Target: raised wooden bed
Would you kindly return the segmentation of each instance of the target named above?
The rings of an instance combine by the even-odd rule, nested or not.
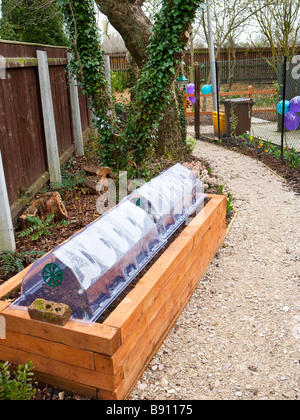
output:
[[[9,361],[14,364],[23,364],[30,360],[34,362],[36,378],[41,381],[77,393],[100,399],[124,399],[138,380],[188,301],[225,237],[226,233],[226,198],[222,196],[210,196],[209,202],[154,264],[134,288],[102,324],[96,323],[88,326],[71,320],[63,327],[30,319],[27,311],[10,308],[5,299],[20,287],[22,279],[29,267],[0,287],[0,316],[4,317],[6,325],[6,339],[0,340],[0,360]]]

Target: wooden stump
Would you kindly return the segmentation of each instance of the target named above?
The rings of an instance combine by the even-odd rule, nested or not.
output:
[[[23,214],[22,214],[19,219],[24,229],[27,225],[27,216],[32,216],[40,218],[42,220],[46,220],[53,213],[55,217],[55,220],[59,221],[66,220],[68,216],[66,209],[62,201],[60,194],[57,192],[50,192],[45,194],[41,197],[33,201]]]

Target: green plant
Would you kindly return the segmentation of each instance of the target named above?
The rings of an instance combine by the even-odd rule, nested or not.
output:
[[[69,192],[73,190],[78,188],[79,186],[83,184],[85,171],[81,170],[77,171],[70,171],[67,166],[65,166],[61,168],[61,176],[62,180],[61,184],[55,183],[51,183],[51,188],[63,191],[67,191]]]
[[[288,155],[288,159],[290,163],[291,167],[297,169],[300,165],[300,157],[298,153],[296,152],[294,148],[293,148],[289,150]]]
[[[184,144],[186,143],[187,133],[187,121],[185,113],[184,100],[184,98],[183,91],[177,87],[176,90],[176,94],[178,105],[180,121],[180,125],[182,138],[182,143]],[[187,151],[189,154],[189,149]]]
[[[141,162],[155,150],[159,125],[164,115],[166,108],[174,105],[174,97],[171,89],[176,73],[181,63],[183,51],[187,41],[186,35],[195,16],[197,9],[201,6],[203,2],[198,0],[174,1],[163,0],[159,12],[156,16],[150,43],[147,49],[149,58],[140,73],[140,77],[134,91],[134,106],[127,125],[126,132],[126,136],[131,142],[130,148],[133,150],[132,156],[135,161]]]
[[[196,145],[196,141],[195,139],[191,137],[187,137],[186,144],[187,142],[187,149],[188,153],[192,153]]]
[[[126,88],[127,82],[126,73],[119,70],[117,71],[111,71],[111,86],[112,92],[118,91],[119,92],[123,93]]]
[[[2,17],[0,21],[0,38],[8,40],[63,46],[69,46],[69,41],[64,31],[61,13],[55,1],[34,0],[2,0],[1,7]]]
[[[221,184],[223,185],[219,185],[218,192],[218,194],[223,194],[224,189],[225,185],[226,184]]]
[[[153,153],[157,144],[158,129],[168,106],[174,107],[176,103],[172,87],[183,57],[185,47],[188,41],[191,24],[199,7],[204,5],[204,0],[195,0],[177,1],[162,0],[161,8],[155,18],[151,39],[147,51],[149,58],[141,70],[137,84],[132,91],[133,103],[125,131],[120,127],[111,106],[111,99],[107,92],[107,83],[104,70],[103,52],[96,19],[93,0],[78,1],[74,0],[58,0],[63,12],[67,29],[73,42],[73,59],[70,67],[73,73],[79,77],[84,93],[88,94],[92,108],[96,117],[96,122],[98,131],[99,153],[102,163],[117,170],[140,165],[145,166],[147,160]]]
[[[83,94],[87,94],[89,98],[89,104],[95,116],[94,122],[98,131],[99,135],[97,139],[98,145],[97,155],[101,155],[102,162],[108,166],[114,167],[118,166],[118,162],[125,158],[124,153],[119,153],[123,143],[122,139],[119,135],[118,125],[111,108],[112,100],[107,88],[108,83],[105,75],[104,52],[101,46],[101,39],[93,0],[78,1],[76,0],[57,0],[64,17],[64,21],[72,43],[71,47],[73,53],[73,57],[69,65],[69,70],[77,79]]]
[[[51,235],[51,231],[49,230],[50,226],[54,226],[53,225],[54,214],[50,214],[45,221],[42,220],[37,217],[33,216],[27,216],[27,221],[32,225],[28,228],[23,230],[18,236],[19,238],[27,236],[28,237],[32,240],[34,241],[38,239],[39,237],[43,236],[47,236]]]
[[[232,129],[231,133],[231,137],[232,135],[236,140],[236,133],[238,122],[239,121],[237,116],[235,114],[233,108],[231,108],[230,111],[230,124]]]
[[[273,144],[269,141],[256,138],[248,134],[244,134],[239,136],[240,141],[242,141],[242,146],[244,147],[248,146],[253,148],[253,147],[257,149],[266,154],[269,154],[273,156],[278,159],[281,159],[281,147],[277,145]],[[283,147],[283,160],[287,162],[291,167],[297,169],[300,165],[300,154],[293,148],[289,149],[288,147]]]
[[[19,198],[25,206],[27,204],[30,198],[30,193],[25,189],[27,188],[21,187],[20,187],[18,191],[19,193]]]
[[[129,110],[129,106],[119,102],[116,102],[115,105],[115,111],[119,126],[124,129],[126,127],[127,119],[128,121]]]
[[[86,226],[87,224],[87,217],[85,212],[83,209],[81,199],[78,195],[74,194],[73,195],[72,199],[73,203],[75,209],[76,208],[78,220],[79,221],[81,226]]]
[[[35,384],[33,378],[33,363],[30,361],[24,365],[20,365],[17,367],[17,371],[12,372],[10,370],[11,365],[8,361],[0,365],[0,400],[30,400],[34,398],[36,391],[34,387]]]
[[[233,199],[233,194],[232,194],[228,197],[227,202],[227,214],[229,214],[233,209],[232,201]]]
[[[256,95],[254,96],[255,102],[258,107],[272,107],[278,103],[279,99],[277,94],[273,94],[271,95]]]
[[[159,169],[159,165],[154,163],[153,159],[151,156],[148,161],[144,162],[139,165],[134,164],[134,162],[129,162],[128,171],[128,178],[131,179],[142,179],[148,182],[156,175]]]
[[[30,240],[36,241],[39,237],[44,236],[48,236],[52,235],[51,228],[58,226],[66,226],[74,221],[62,221],[54,223],[54,219],[55,215],[51,214],[45,219],[47,220],[42,220],[37,217],[33,216],[27,216],[27,221],[32,225],[28,228],[23,230],[17,237],[23,237],[27,236]]]
[[[6,275],[10,273],[23,271],[22,270],[24,269],[23,260],[17,253],[9,252],[3,252],[0,257],[1,263],[1,267],[4,272]]]
[[[30,250],[22,252],[2,252],[0,255],[0,259],[1,267],[5,274],[6,275],[13,273],[17,273],[23,270],[25,266],[27,266],[34,262],[37,258],[41,257],[46,254],[44,251],[36,250]]]

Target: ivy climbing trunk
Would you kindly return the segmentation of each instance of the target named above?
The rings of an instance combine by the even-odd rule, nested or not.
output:
[[[56,0],[60,7],[64,17],[64,21],[70,38],[73,55],[72,59],[69,65],[69,69],[73,75],[77,78],[83,93],[88,94],[90,106],[96,118],[95,121],[99,134],[98,140],[99,148],[96,158],[100,158],[105,164],[114,167],[120,166],[120,144],[122,144],[122,139],[118,132],[118,126],[115,116],[112,99],[108,89],[108,84],[105,73],[104,52],[101,46],[101,39],[96,18],[94,0],[86,0],[82,1],[72,0]]]
[[[101,11],[107,15],[111,22],[123,37],[129,51],[140,68],[139,77],[134,90],[132,105],[125,130],[120,127],[110,108],[110,98],[107,93],[102,49],[95,15],[94,0],[57,0],[63,12],[65,22],[73,44],[74,58],[71,64],[74,74],[81,76],[81,82],[90,99],[97,118],[97,125],[99,134],[100,156],[102,162],[117,169],[144,168],[149,164],[148,158],[156,152],[182,158],[186,150],[185,119],[182,110],[182,97],[175,93],[175,80],[177,72],[180,68],[193,20],[197,9],[204,0],[161,0],[161,8],[155,19],[153,27],[142,11],[143,0],[96,0]]]
[[[163,118],[159,126],[157,140],[157,145],[156,150],[159,155],[164,155],[173,156],[179,159],[183,159],[186,153],[186,123],[182,121],[181,112],[185,112],[183,108],[180,113],[180,106],[177,95],[174,88],[171,94],[171,98],[170,103],[167,107],[164,113]]]
[[[162,73],[157,75],[161,82],[167,85],[162,89],[163,95],[167,97],[165,89],[169,89],[170,97],[168,102],[158,100],[161,105],[162,116],[158,116],[159,126],[157,133],[156,151],[160,154],[168,153],[180,158],[184,153],[185,145],[183,131],[186,127],[182,124],[182,116],[174,87],[175,76],[180,67],[182,57],[184,53],[184,49],[188,40],[191,26],[196,10],[203,1],[189,0],[184,1],[162,0],[161,19],[157,19],[154,28],[142,10],[143,0],[103,0],[95,0],[101,12],[107,16],[110,22],[122,36],[129,51],[139,67],[143,69],[151,60],[149,47],[154,40],[161,43],[156,45],[161,53],[161,65],[166,59],[166,66],[161,68],[172,70],[166,76]],[[161,35],[156,32],[155,37],[151,36],[156,27],[161,28]],[[148,84],[149,90],[155,89],[155,83],[152,85]],[[134,105],[143,107],[143,103]],[[147,84],[143,84],[143,88],[147,88]],[[169,28],[169,32],[165,29]]]
[[[121,35],[125,43],[127,48],[134,59],[139,68],[142,68],[148,57],[146,49],[147,45],[149,44],[152,33],[152,24],[143,12],[142,8],[143,0],[95,0],[101,12],[106,15],[109,21]]]

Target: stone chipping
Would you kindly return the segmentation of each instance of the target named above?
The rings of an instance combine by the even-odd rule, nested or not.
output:
[[[198,141],[194,152],[195,156],[208,162],[220,184],[225,184],[225,191],[233,194],[233,204],[238,214],[226,239],[184,310],[131,393],[130,400],[300,400],[300,198],[284,182],[260,162],[212,143]]]

